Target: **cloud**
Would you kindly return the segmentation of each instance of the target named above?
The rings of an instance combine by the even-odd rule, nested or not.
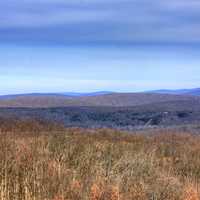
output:
[[[166,1],[154,0],[151,1],[147,0],[88,0],[27,0],[20,1],[9,0],[0,2],[0,41],[14,43],[43,43],[50,44],[89,43],[123,44],[132,43],[199,43],[200,41],[200,12],[199,14],[200,4],[199,0],[170,0]]]

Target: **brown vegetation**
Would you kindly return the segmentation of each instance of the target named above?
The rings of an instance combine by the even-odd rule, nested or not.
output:
[[[1,126],[0,155],[0,200],[109,200],[199,200],[200,162],[200,136],[183,133],[176,131],[163,130],[157,131],[147,131],[143,133],[127,133],[106,129],[93,130],[75,129],[60,129],[56,131],[58,127],[54,128],[44,128],[38,127],[38,122],[24,122],[23,129],[6,129]],[[27,127],[32,127],[34,131],[32,131]],[[34,124],[37,124],[36,129]]]

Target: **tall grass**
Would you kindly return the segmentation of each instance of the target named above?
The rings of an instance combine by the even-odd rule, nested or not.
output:
[[[55,128],[47,128],[34,126],[35,122],[24,124],[22,128],[2,129],[0,137],[0,200],[199,200],[200,164],[200,136],[174,131],[156,131],[155,133],[143,132],[130,134],[118,131],[106,129],[93,130],[73,129],[66,129],[60,128],[58,132]],[[29,128],[25,128],[27,124]]]

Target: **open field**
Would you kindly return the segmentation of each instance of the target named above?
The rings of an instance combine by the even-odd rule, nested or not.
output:
[[[190,131],[181,131],[177,129],[165,129],[144,131],[128,133],[109,129],[66,129],[57,125],[53,125],[42,122],[32,121],[21,121],[1,122],[0,128],[1,130],[0,151],[0,200],[106,200],[199,200],[200,166],[200,136],[198,133],[194,134]]]

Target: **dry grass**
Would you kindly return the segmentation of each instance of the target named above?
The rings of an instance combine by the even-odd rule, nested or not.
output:
[[[113,130],[107,130],[59,129],[58,133],[53,127],[46,129],[38,125],[34,128],[35,121],[31,125],[31,122],[19,126],[23,129],[1,129],[0,152],[0,200],[109,200],[199,200],[200,162],[200,136],[177,132],[164,130],[160,131],[129,134]],[[31,132],[30,127],[33,128]]]

